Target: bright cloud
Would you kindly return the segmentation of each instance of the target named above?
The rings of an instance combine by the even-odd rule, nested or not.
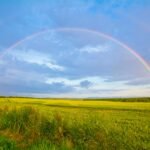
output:
[[[109,45],[99,45],[95,46],[87,45],[87,46],[80,48],[79,51],[81,52],[94,53],[105,52],[109,51],[110,48]]]
[[[53,70],[62,71],[63,71],[66,69],[62,66],[57,64],[50,56],[46,56],[46,55],[42,53],[31,49],[26,50],[22,49],[24,50],[13,50],[8,52],[8,55],[12,55],[13,60],[14,59],[18,59],[20,61],[24,61],[28,63],[38,64],[39,65],[43,65]]]

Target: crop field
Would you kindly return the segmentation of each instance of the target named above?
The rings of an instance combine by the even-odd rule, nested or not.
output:
[[[128,99],[99,99],[101,100],[93,99],[44,99],[30,98],[0,97],[0,150],[150,150],[150,98]]]

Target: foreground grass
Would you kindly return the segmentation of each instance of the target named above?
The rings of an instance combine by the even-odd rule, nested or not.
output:
[[[36,150],[105,150],[127,150],[149,150],[150,148],[150,103],[139,102],[109,102],[103,101],[99,102],[95,101],[75,101],[67,100],[69,101],[61,100],[45,100],[20,98],[1,98],[0,101],[0,149],[13,150],[19,149]]]

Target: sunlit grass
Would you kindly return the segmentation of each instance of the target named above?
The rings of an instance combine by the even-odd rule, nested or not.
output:
[[[20,98],[0,98],[0,134],[3,140],[0,140],[1,147],[6,147],[10,145],[12,147],[9,149],[21,149],[46,150],[50,149],[55,150],[85,150],[99,150],[103,149],[114,150],[119,149],[123,150],[142,149],[146,150],[150,149],[150,104],[149,102],[124,102],[102,101],[92,101],[70,100],[47,100]]]

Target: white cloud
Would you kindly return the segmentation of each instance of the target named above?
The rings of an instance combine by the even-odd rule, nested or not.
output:
[[[55,82],[62,82],[66,85],[76,86],[82,81],[84,80],[82,79],[78,79],[70,80],[72,79],[63,78],[57,77],[59,78],[48,78],[46,82],[46,83],[51,84]]]
[[[81,52],[94,53],[105,52],[109,51],[110,47],[111,46],[105,45],[100,45],[94,46],[88,45],[86,46],[85,46],[79,49],[80,53]]]
[[[64,71],[65,69],[66,68],[62,66],[57,64],[52,58],[49,57],[51,56],[47,56],[42,53],[38,52],[34,50],[17,50],[19,49],[15,50],[9,51],[8,55],[10,55],[14,58],[12,59],[17,59],[21,61],[25,61],[26,62],[40,65],[44,65],[53,70]]]
[[[83,88],[80,85],[81,82],[86,81],[90,81],[88,82],[92,83],[90,87],[88,88],[92,90],[96,90],[111,88],[116,89],[116,87],[119,87],[124,83],[120,82],[114,82],[114,84],[108,83],[110,82],[104,82],[106,81],[102,78],[97,76],[93,77],[88,77],[76,79],[71,79],[56,77],[58,78],[48,78],[46,82],[46,83],[51,84],[57,82],[61,83],[59,82],[61,82],[65,84],[65,85],[72,86],[76,87],[76,89],[80,90]]]

